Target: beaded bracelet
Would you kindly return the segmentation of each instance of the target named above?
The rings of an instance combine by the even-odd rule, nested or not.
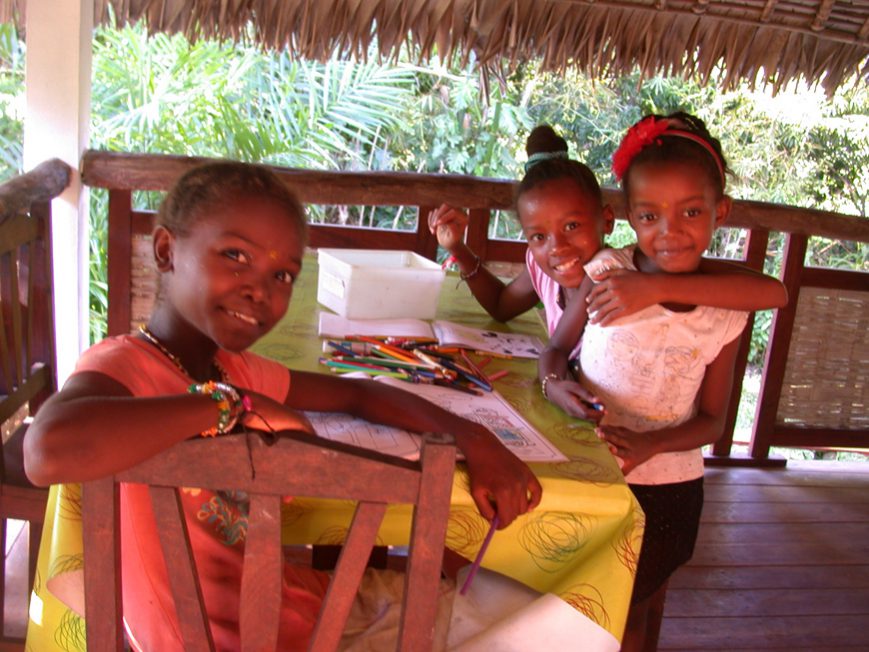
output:
[[[547,392],[547,385],[550,380],[558,380],[559,376],[555,373],[548,373],[541,381],[541,390],[544,398],[549,399]]]
[[[467,281],[475,276],[480,272],[481,266],[481,258],[475,255],[476,262],[473,270],[466,274],[460,271],[460,277],[462,281]]]
[[[212,437],[230,432],[242,414],[249,409],[250,401],[248,397],[242,397],[232,385],[211,381],[200,384],[191,384],[188,388],[188,393],[208,396],[217,403],[218,417],[216,425],[200,433],[204,437]]]

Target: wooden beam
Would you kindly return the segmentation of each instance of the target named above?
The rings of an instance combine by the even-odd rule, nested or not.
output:
[[[512,208],[513,181],[476,178],[462,175],[445,175],[404,172],[341,172],[312,170],[270,166],[289,186],[303,203],[333,205],[349,204],[376,205],[439,205],[445,202],[468,209],[481,208]],[[91,186],[110,188],[167,191],[182,174],[199,164],[218,160],[195,157],[99,152],[91,150],[85,153],[82,162],[82,175],[84,183]]]
[[[832,289],[864,291],[869,287],[869,276],[866,272],[812,267],[805,267],[802,272],[802,286]]]
[[[862,449],[869,448],[869,430],[854,430],[819,427],[790,427],[778,423],[773,430],[770,440],[771,445],[802,448],[835,448]],[[818,446],[820,442],[824,442],[822,446]]]
[[[273,167],[274,171],[293,189],[304,203],[334,205],[346,204],[379,205],[438,205],[444,202],[468,209],[512,209],[515,183],[511,181],[462,176],[398,172],[336,172]],[[85,153],[82,162],[82,178],[86,185],[115,189],[167,191],[180,175],[198,164],[216,159],[163,155],[100,152],[91,150]],[[869,220],[825,211],[736,199],[727,226],[869,242]],[[624,216],[624,202],[621,190],[605,188],[603,192],[605,202],[610,204],[619,216]]]
[[[761,14],[760,21],[764,23],[769,22],[773,12],[777,3],[777,0],[767,0]]]
[[[828,19],[832,10],[835,0],[823,0],[823,1],[818,9],[815,19],[812,23],[810,28],[812,31],[819,32],[824,30]]]
[[[12,216],[29,209],[30,205],[37,201],[48,201],[60,195],[69,184],[72,170],[68,164],[59,159],[55,158],[40,164],[27,173],[13,178],[0,186],[0,224]]]

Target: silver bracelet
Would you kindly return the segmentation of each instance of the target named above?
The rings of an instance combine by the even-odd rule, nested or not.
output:
[[[559,380],[559,376],[555,373],[548,373],[541,381],[541,388],[544,398],[549,399],[547,392],[547,388],[549,380]]]
[[[466,274],[460,271],[460,279],[463,281],[467,281],[472,278],[476,276],[480,271],[481,265],[481,259],[479,256],[475,256],[476,262],[474,269],[470,272]]]

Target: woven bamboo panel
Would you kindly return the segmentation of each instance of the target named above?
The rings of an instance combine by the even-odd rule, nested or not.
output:
[[[777,416],[778,423],[792,426],[823,427],[852,430],[869,430],[869,292],[803,287],[800,291],[795,321]]]
[[[146,324],[152,311],[157,295],[158,277],[153,255],[151,234],[147,235],[134,235],[132,244],[131,279],[131,332],[137,331],[140,325]]]

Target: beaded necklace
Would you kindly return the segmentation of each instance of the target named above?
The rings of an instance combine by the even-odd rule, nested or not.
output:
[[[179,358],[165,347],[160,341],[146,326],[142,325],[139,329],[140,334],[150,343],[156,347],[181,371],[183,375],[195,380],[192,375],[186,369]],[[213,360],[213,364],[219,375],[222,383],[229,383],[229,378],[225,369],[215,356]]]

